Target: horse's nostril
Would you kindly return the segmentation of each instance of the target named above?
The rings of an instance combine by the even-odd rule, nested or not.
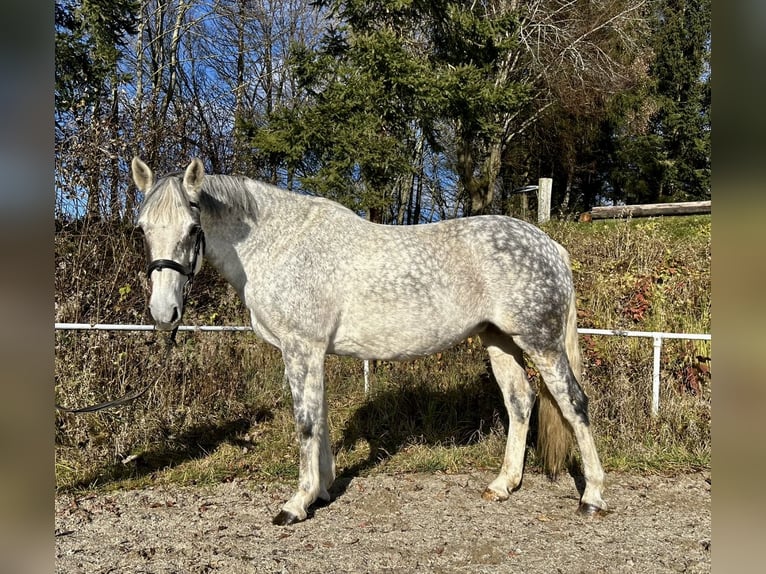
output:
[[[179,316],[177,307],[174,307],[172,316],[170,322],[173,323],[178,320]]]

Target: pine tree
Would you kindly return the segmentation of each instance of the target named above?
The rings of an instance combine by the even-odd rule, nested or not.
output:
[[[72,162],[78,167],[71,169],[59,164],[57,171],[60,178],[70,171],[68,185],[72,194],[79,194],[86,189],[85,212],[89,218],[99,218],[106,212],[110,218],[121,218],[120,177],[118,154],[121,125],[119,115],[119,88],[126,77],[119,71],[118,63],[128,37],[136,32],[138,0],[64,0],[55,4],[56,47],[55,62],[55,93],[56,145],[72,146],[72,139],[89,140],[86,152]],[[114,149],[109,158],[99,157],[105,147]],[[57,153],[57,158],[60,162],[64,157]],[[104,147],[102,139],[110,142]],[[108,197],[103,199],[106,187]],[[81,171],[85,174],[74,174]]]
[[[394,186],[411,171],[415,143],[421,120],[428,115],[426,102],[441,92],[433,81],[427,62],[406,25],[408,9],[395,7],[400,2],[386,0],[367,3],[334,3],[325,8],[341,12],[343,23],[327,32],[318,50],[296,45],[292,61],[300,87],[307,99],[293,108],[276,110],[270,117],[268,125],[256,131],[252,143],[266,163],[285,162],[288,186],[299,176],[304,189],[337,200],[358,211],[365,211],[373,220],[389,219],[395,199]]]
[[[710,106],[711,100],[710,73],[711,25],[710,0],[667,0],[658,4],[652,42],[655,56],[649,70],[651,84],[617,102],[616,147],[609,179],[613,186],[612,197],[630,203],[701,200],[710,198]],[[646,121],[629,123],[637,116],[644,116]]]
[[[94,100],[101,96],[104,88],[114,73],[121,49],[129,36],[136,33],[138,0],[58,0],[55,5],[55,43],[56,103],[57,109],[65,109],[79,99]]]

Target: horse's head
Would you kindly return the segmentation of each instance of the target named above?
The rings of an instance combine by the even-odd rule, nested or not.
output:
[[[152,170],[137,157],[132,160],[132,173],[135,184],[144,194],[144,199],[139,215],[137,225],[143,232],[149,262],[147,271],[151,284],[150,311],[158,329],[171,330],[180,323],[183,312],[185,291],[190,285],[193,277],[200,269],[204,252],[204,235],[200,223],[200,213],[198,203],[201,187],[205,176],[203,164],[199,159],[194,159],[187,168],[182,179],[178,176],[167,176],[155,182]]]

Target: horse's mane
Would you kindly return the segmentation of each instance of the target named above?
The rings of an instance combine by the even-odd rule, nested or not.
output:
[[[199,199],[200,207],[213,217],[221,217],[232,212],[241,212],[252,217],[257,215],[258,209],[253,191],[272,187],[242,176],[212,175],[206,175]],[[140,211],[145,212],[151,211],[153,215],[159,219],[170,217],[178,209],[188,209],[189,201],[183,189],[183,173],[171,173],[159,179],[153,190],[146,198]]]
[[[202,210],[210,217],[222,219],[227,218],[234,214],[241,214],[254,219],[258,219],[261,208],[260,204],[274,203],[295,205],[294,201],[303,202],[325,201],[320,198],[291,191],[257,180],[238,175],[229,175],[207,174],[203,182],[198,202]],[[142,213],[151,210],[158,219],[168,218],[179,209],[188,209],[189,201],[183,189],[183,173],[171,173],[158,180],[153,191],[146,199],[141,209]]]
[[[253,191],[257,191],[261,199],[261,193],[276,188],[243,176],[207,175],[203,184],[199,200],[201,208],[209,215],[215,217],[222,217],[233,212],[240,212],[254,218],[258,216],[258,205]]]

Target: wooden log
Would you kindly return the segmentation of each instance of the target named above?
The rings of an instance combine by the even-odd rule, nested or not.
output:
[[[603,206],[595,207],[589,212],[589,217],[584,214],[580,216],[580,221],[587,221],[601,219],[635,217],[665,216],[684,215],[707,214],[711,213],[711,200],[702,201],[634,205]]]

